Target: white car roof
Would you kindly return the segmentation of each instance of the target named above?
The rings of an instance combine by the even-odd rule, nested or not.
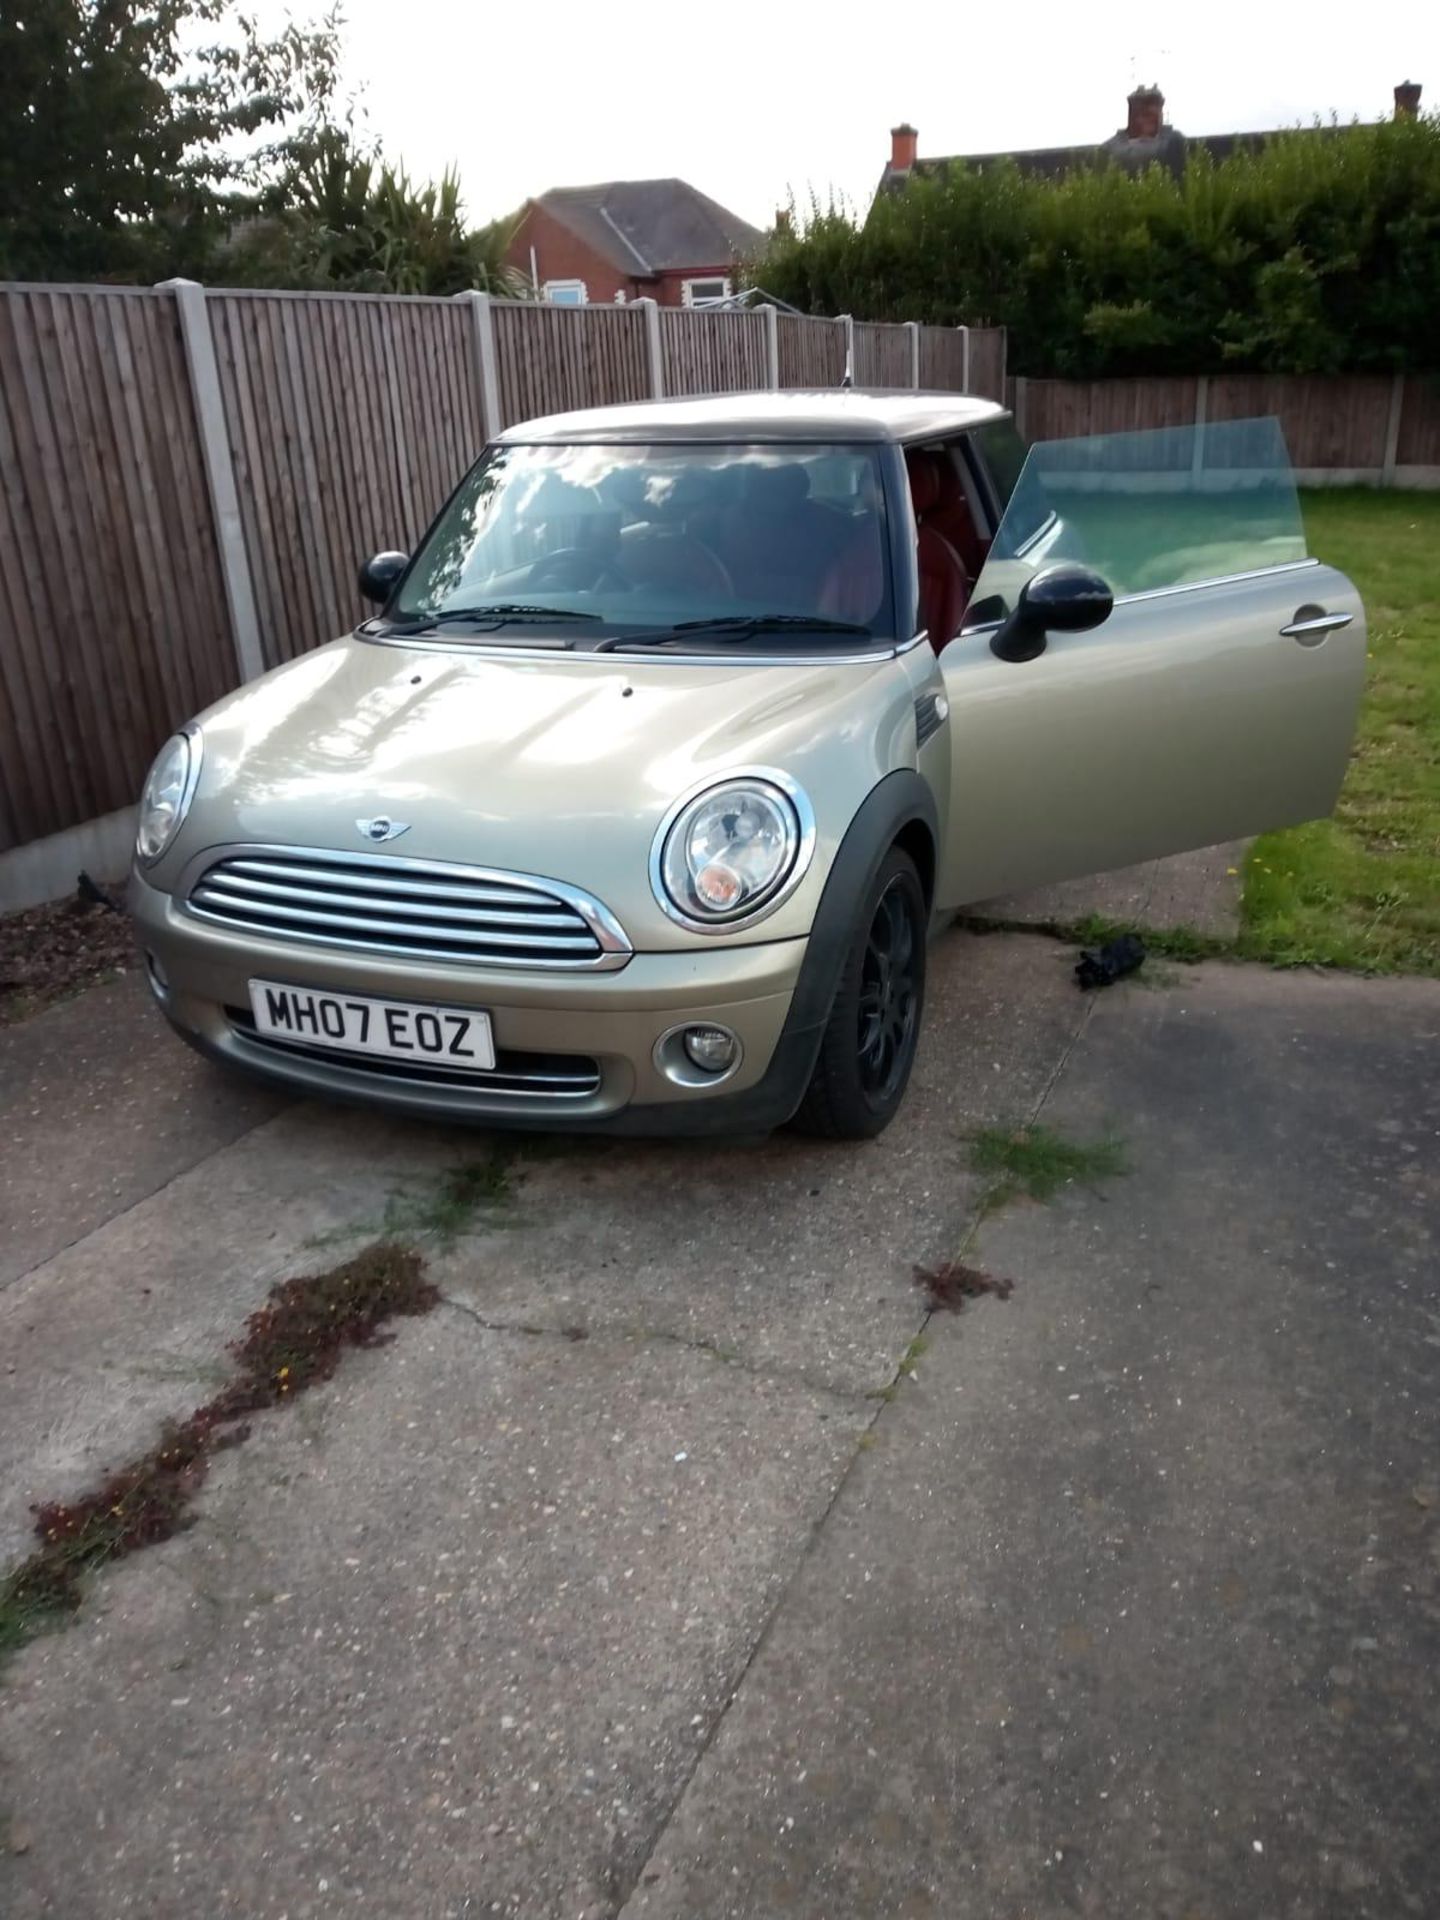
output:
[[[902,390],[825,389],[747,392],[629,403],[552,415],[513,425],[497,436],[502,443],[629,443],[671,440],[687,442],[912,442],[929,440],[1009,416],[1007,410],[989,399],[951,393]]]

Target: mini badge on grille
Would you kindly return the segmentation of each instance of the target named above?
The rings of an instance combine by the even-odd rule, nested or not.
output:
[[[394,820],[384,815],[369,819],[358,819],[355,824],[361,835],[369,842],[379,844],[398,838],[409,830],[409,823]]]

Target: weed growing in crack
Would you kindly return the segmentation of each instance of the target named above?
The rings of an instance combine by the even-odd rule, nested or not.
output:
[[[277,1283],[230,1350],[239,1370],[219,1392],[182,1422],[167,1423],[155,1448],[109,1474],[95,1491],[73,1500],[34,1507],[37,1548],[0,1586],[0,1659],[75,1611],[83,1599],[86,1577],[110,1562],[170,1538],[191,1523],[190,1505],[207,1475],[211,1456],[248,1436],[247,1415],[285,1402],[334,1374],[347,1348],[380,1345],[392,1317],[425,1314],[439,1302],[439,1291],[425,1277],[419,1255],[388,1242],[370,1247],[334,1270]]]
[[[915,1335],[898,1361],[895,1377],[885,1386],[871,1391],[867,1397],[887,1403],[894,1401],[901,1381],[913,1377],[920,1360],[930,1345],[928,1335],[922,1330]]]
[[[315,1249],[378,1236],[385,1240],[431,1239],[441,1251],[447,1250],[481,1217],[490,1225],[502,1225],[504,1213],[514,1198],[512,1175],[513,1162],[525,1149],[496,1145],[483,1159],[460,1163],[434,1176],[396,1186],[388,1195],[380,1217],[332,1229],[313,1237],[307,1244]]]
[[[485,1160],[460,1164],[446,1170],[418,1193],[395,1192],[388,1198],[381,1224],[382,1232],[390,1237],[411,1237],[422,1234],[433,1238],[442,1248],[447,1248],[483,1214],[489,1216],[509,1205],[513,1197],[510,1174],[510,1154],[496,1148]]]
[[[922,1331],[913,1338],[899,1363],[898,1372],[901,1376],[908,1377],[913,1375],[921,1358],[928,1349],[930,1344],[928,1336]]]
[[[972,1170],[995,1180],[982,1201],[982,1212],[991,1213],[1022,1194],[1037,1201],[1047,1201],[1068,1185],[1096,1187],[1100,1181],[1128,1171],[1123,1143],[1112,1137],[1089,1143],[1071,1142],[1046,1127],[1031,1125],[1018,1128],[985,1128],[970,1136]]]

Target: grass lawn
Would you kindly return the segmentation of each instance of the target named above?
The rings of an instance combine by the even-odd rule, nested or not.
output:
[[[1343,571],[1357,584],[1366,606],[1369,636],[1367,687],[1351,764],[1334,818],[1261,837],[1250,850],[1245,875],[1240,951],[1244,956],[1283,965],[1313,963],[1377,971],[1440,974],[1440,495],[1360,490],[1307,490],[1302,500],[1310,551]]]

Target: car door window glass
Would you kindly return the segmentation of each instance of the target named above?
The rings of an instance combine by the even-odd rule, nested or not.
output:
[[[1079,561],[1102,574],[1117,598],[1263,570],[1304,560],[1308,552],[1294,477],[1278,420],[1264,418],[1036,443],[1025,458],[971,600],[966,624],[981,625],[1011,610],[1025,578],[1058,561]]]
[[[1009,417],[987,422],[975,430],[972,437],[987,470],[1002,514],[1009,505],[1025,464],[1027,453],[1026,443]]]

